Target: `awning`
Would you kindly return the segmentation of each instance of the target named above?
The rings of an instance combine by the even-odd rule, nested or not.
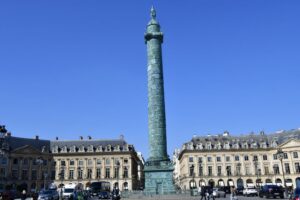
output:
[[[219,181],[219,185],[222,186],[224,186],[224,182],[223,181]]]
[[[254,184],[253,183],[249,183],[248,182],[247,187],[254,187]]]
[[[290,187],[293,186],[292,182],[286,182],[286,186]]]
[[[229,186],[234,186],[234,185],[233,181],[229,181]]]

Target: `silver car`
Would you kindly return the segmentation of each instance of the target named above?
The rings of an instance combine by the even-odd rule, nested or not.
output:
[[[42,191],[39,193],[38,200],[58,200],[59,198],[58,192],[55,190],[46,190]]]
[[[216,197],[224,197],[225,199],[226,195],[225,191],[219,188],[213,188],[213,196]]]

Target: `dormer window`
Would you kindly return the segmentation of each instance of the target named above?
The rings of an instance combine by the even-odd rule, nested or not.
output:
[[[246,141],[243,145],[244,150],[245,149],[248,149],[248,143]]]
[[[52,149],[52,153],[58,153],[58,146],[54,146]]]
[[[275,139],[272,143],[272,147],[277,147],[278,145],[277,141]]]
[[[94,149],[93,145],[89,145],[88,148],[88,152],[93,152],[94,150]]]
[[[106,147],[106,151],[110,152],[111,150],[111,145],[107,145]]]
[[[76,146],[74,145],[70,148],[70,152],[75,153],[76,151]]]
[[[102,152],[103,150],[102,146],[98,146],[96,150],[96,152]]]
[[[230,145],[229,142],[225,142],[224,147],[226,149],[230,149]]]
[[[61,153],[67,153],[67,146],[64,146],[63,148],[62,146]]]
[[[79,147],[79,151],[77,152],[85,152],[84,146],[83,145]]]
[[[207,150],[211,150],[212,148],[212,146],[210,142],[206,143],[206,148]]]
[[[254,142],[251,144],[251,148],[257,149],[258,146],[256,142]]]

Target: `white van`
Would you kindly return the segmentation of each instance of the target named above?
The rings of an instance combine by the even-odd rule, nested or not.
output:
[[[76,184],[74,183],[69,183],[69,184],[64,186],[63,193],[62,195],[63,199],[71,199],[69,198],[74,197],[75,187],[76,189]]]

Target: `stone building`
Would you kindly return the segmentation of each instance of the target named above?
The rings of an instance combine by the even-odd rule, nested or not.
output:
[[[139,162],[139,158],[133,146],[126,143],[126,141],[122,138],[114,140],[94,140],[90,137],[85,141],[81,136],[80,140],[68,141],[61,141],[59,140],[51,141],[51,150],[55,164],[55,178],[54,182],[56,185],[74,183],[81,183],[86,189],[91,182],[100,181],[105,181],[110,182],[111,187],[118,186],[122,190],[136,190],[140,184],[138,174],[138,165],[143,162]]]
[[[174,179],[177,186],[184,190],[186,190],[203,185],[224,186],[229,186],[233,185],[238,186],[256,186],[264,184],[275,184],[290,187],[300,186],[299,182],[300,178],[300,130],[282,131],[267,135],[262,132],[258,134],[253,133],[240,136],[232,136],[227,132],[220,135],[210,135],[206,137],[200,136],[194,136],[190,142],[185,143],[179,151],[174,153],[177,158],[175,170],[176,171]]]
[[[81,183],[85,189],[92,181],[107,181],[111,183],[111,188],[118,185],[121,190],[133,190],[137,189],[143,185],[143,164],[144,162],[139,160],[143,156],[138,156],[133,146],[128,144],[123,138],[112,140],[93,140],[90,136],[86,141],[82,137],[78,140],[69,140],[63,141],[58,139],[53,141],[45,140],[41,140],[37,135],[34,139],[27,138],[13,137],[11,133],[7,132],[4,126],[0,126],[1,137],[0,138],[0,191],[7,189],[15,189],[20,191],[24,189],[28,191],[39,190],[52,184],[56,185],[72,183]]]
[[[46,140],[40,140],[37,135],[35,139],[14,137],[10,133],[5,131],[2,135],[0,144],[1,148],[0,165],[0,191],[11,188],[12,189],[22,190],[24,189],[28,191],[33,190],[40,189],[47,185],[51,182],[51,178],[53,178],[53,173],[54,162],[51,155],[50,150],[50,141]],[[3,131],[4,126],[1,126]]]

